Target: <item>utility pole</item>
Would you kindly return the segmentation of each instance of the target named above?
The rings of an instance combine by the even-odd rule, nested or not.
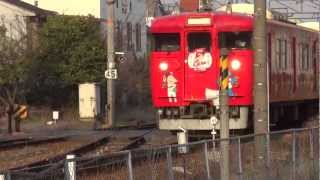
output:
[[[269,103],[268,105],[267,74],[267,68],[266,39],[266,0],[254,0],[254,32],[253,36],[254,40],[254,62],[253,66],[254,72],[254,134],[263,134],[268,133],[268,109]],[[267,156],[265,147],[267,141],[266,136],[255,136],[255,166],[257,171],[255,179],[267,179],[265,172],[266,172],[266,160]]]
[[[220,115],[220,139],[226,139],[219,142],[221,142],[220,147],[221,154],[220,165],[220,172],[221,180],[228,180],[230,179],[229,172],[229,122],[229,114],[228,93],[228,80],[229,76],[228,67],[228,50],[224,48],[223,47],[220,51],[220,91],[219,95]]]
[[[115,54],[114,49],[114,0],[107,0],[107,59],[106,61],[107,65],[107,69],[105,73],[105,77],[107,78],[107,97],[106,118],[106,122],[103,126],[103,128],[111,128],[114,126],[115,110],[115,79],[117,79],[117,71],[115,62],[114,57]]]
[[[147,6],[147,12],[146,16],[149,18],[153,18],[156,16],[156,9],[158,5],[158,0],[148,0],[147,2],[146,0]],[[150,27],[148,27],[147,36],[147,53],[149,58],[149,56],[151,51],[152,41],[152,36],[150,31]],[[150,19],[150,24],[147,26],[151,25],[151,21],[153,20]]]

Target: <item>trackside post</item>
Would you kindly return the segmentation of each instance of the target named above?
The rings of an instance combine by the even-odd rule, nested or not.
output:
[[[65,169],[65,176],[66,180],[76,180],[76,163],[74,159],[75,159],[75,155],[68,155],[66,156]]]
[[[129,175],[128,178],[129,180],[133,180],[133,176],[132,161],[132,156],[131,151],[128,151],[127,157],[127,161],[128,175]]]
[[[5,180],[5,174],[0,174],[0,180]]]
[[[254,134],[264,134],[268,133],[268,104],[267,75],[267,71],[266,34],[266,0],[254,0],[254,33],[253,37],[254,51],[254,61],[253,65],[254,73],[254,86],[253,84],[254,92],[254,97],[253,95],[254,103]],[[255,164],[257,171],[255,179],[266,179],[266,159],[267,157],[265,148],[266,142],[265,136],[255,136]]]
[[[108,14],[107,21],[107,61],[107,69],[105,73],[107,80],[107,96],[106,117],[106,121],[103,127],[104,128],[112,128],[114,124],[115,110],[114,111],[115,105],[115,80],[117,77],[117,71],[114,56],[114,5],[115,1],[113,0],[107,0],[107,10]]]
[[[0,172],[0,180],[11,180],[11,177],[10,172]]]
[[[220,93],[219,97],[220,113],[220,120],[221,130],[220,135],[221,139],[224,139],[220,142],[221,148],[220,171],[221,180],[228,180],[230,179],[229,174],[229,125],[229,115],[228,94],[228,80],[229,76],[228,67],[228,50],[224,48],[220,50]]]
[[[174,178],[172,166],[173,165],[172,158],[172,149],[170,145],[167,149],[166,153],[167,163],[167,170],[168,172],[167,177],[168,175],[167,179],[170,180],[174,180]]]

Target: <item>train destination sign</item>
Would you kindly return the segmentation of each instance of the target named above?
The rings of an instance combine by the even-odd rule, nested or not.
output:
[[[194,25],[209,26],[212,24],[211,19],[210,17],[191,17],[193,18],[188,18],[187,23],[187,25],[192,25],[190,26]]]

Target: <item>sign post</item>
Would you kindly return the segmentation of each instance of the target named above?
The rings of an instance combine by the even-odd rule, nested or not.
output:
[[[221,130],[220,134],[222,141],[220,141],[221,143],[221,148],[220,171],[221,180],[228,180],[230,179],[229,170],[229,114],[228,93],[228,81],[229,76],[228,67],[228,50],[224,48],[220,50],[220,93],[219,97],[220,113],[220,126]]]
[[[112,128],[114,124],[115,110],[115,86],[114,81],[117,77],[117,71],[114,56],[114,5],[115,1],[113,0],[107,0],[107,10],[108,14],[107,19],[107,54],[108,52],[107,59],[107,69],[105,73],[105,75],[107,79],[107,97],[106,118],[106,124],[103,124],[104,128]]]

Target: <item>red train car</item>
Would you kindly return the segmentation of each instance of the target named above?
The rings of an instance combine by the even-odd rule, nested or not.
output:
[[[151,32],[154,38],[150,67],[152,99],[154,106],[158,109],[159,121],[159,129],[177,130],[182,128],[188,130],[212,130],[213,124],[210,117],[218,117],[219,107],[219,82],[221,49],[228,49],[229,85],[230,129],[244,129],[249,127],[251,123],[253,100],[253,52],[252,48],[253,16],[225,12],[215,13],[209,13],[189,13],[177,15],[160,17],[154,20],[151,26]],[[315,109],[319,97],[318,90],[319,45],[318,32],[287,22],[282,22],[274,20],[268,20],[267,27],[267,39],[268,55],[270,114],[274,123],[279,123],[282,116],[287,115],[291,119],[298,120],[300,115],[306,111],[306,106]],[[215,128],[219,129],[219,121]]]

